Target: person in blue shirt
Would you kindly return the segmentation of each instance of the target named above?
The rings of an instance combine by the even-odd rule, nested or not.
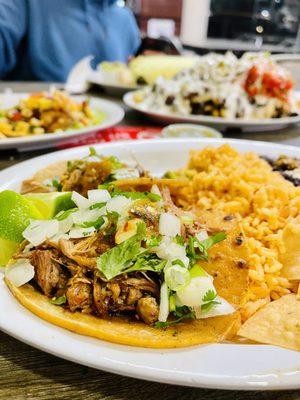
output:
[[[134,54],[140,45],[140,34],[133,15],[127,7],[119,7],[116,0],[0,0],[0,79],[21,80],[36,80],[64,82],[74,64],[87,55],[95,55],[95,65],[103,60],[112,61],[127,61],[128,57]]]

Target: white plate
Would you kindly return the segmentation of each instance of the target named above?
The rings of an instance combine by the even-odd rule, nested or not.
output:
[[[89,82],[93,84],[101,86],[107,94],[118,97],[122,97],[124,94],[128,92],[139,88],[139,86],[137,85],[124,85],[120,83],[116,82],[108,81],[105,77],[101,72],[101,71],[96,70],[91,72],[88,77],[88,82]]]
[[[128,376],[161,382],[198,387],[247,390],[292,389],[300,388],[300,353],[272,346],[263,345],[217,344],[170,350],[161,350],[145,349],[112,344],[99,340],[78,335],[45,322],[21,306],[13,297],[0,278],[0,329],[26,343],[57,356],[95,368]],[[158,176],[168,169],[178,168],[187,162],[189,150],[206,146],[229,143],[239,151],[253,151],[269,156],[284,154],[300,157],[300,149],[271,143],[233,140],[211,139],[166,139],[95,145],[96,150],[102,154],[119,156],[125,161],[132,158],[132,153],[148,169]],[[53,153],[32,159],[0,172],[0,190],[7,188],[18,190],[21,181],[46,165],[57,161],[82,157],[88,154],[88,146]]]
[[[234,119],[227,119],[220,117],[215,117],[200,115],[184,115],[164,112],[154,111],[147,109],[141,104],[137,104],[133,98],[135,91],[127,93],[122,97],[125,104],[135,110],[140,112],[153,119],[161,123],[167,124],[183,122],[198,123],[215,127],[222,130],[228,128],[239,128],[245,131],[265,131],[281,129],[287,126],[300,122],[300,115],[295,117],[289,117],[269,119],[252,120]]]
[[[16,138],[12,138],[0,139],[0,149],[15,148],[13,149],[25,150],[50,147],[58,143],[66,143],[71,139],[77,136],[81,136],[85,134],[95,132],[115,125],[123,119],[124,115],[124,111],[122,107],[112,102],[98,98],[93,97],[89,97],[91,107],[104,112],[106,116],[105,120],[99,124],[79,129],[62,132],[47,134],[33,135]],[[22,98],[27,97],[30,93],[15,93],[11,94],[0,94],[0,108],[6,108],[14,106]],[[86,96],[70,96],[76,101],[82,101],[88,97]]]

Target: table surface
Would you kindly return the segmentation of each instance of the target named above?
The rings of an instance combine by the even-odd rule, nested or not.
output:
[[[212,390],[197,389],[173,386],[143,381],[119,376],[86,367],[60,359],[35,349],[12,338],[0,331],[0,399],[49,399],[53,400],[60,399],[90,399],[123,400],[127,399],[134,400],[156,400],[160,398],[167,400],[175,399],[188,400],[201,399],[212,400],[254,400],[258,399],[271,400],[300,400],[300,391],[272,392],[251,392]],[[268,141],[285,144],[300,145],[300,125],[277,132],[257,133],[239,133],[235,131],[227,131],[224,136],[228,137]],[[23,160],[48,152],[43,150],[20,153],[11,150],[0,152],[0,170]],[[0,92],[9,86],[14,90],[23,92],[40,90],[47,88],[50,84],[32,83],[2,83],[0,85]],[[126,116],[121,125],[155,125],[151,122],[133,111],[126,109]],[[109,97],[94,88],[92,94],[110,99]]]

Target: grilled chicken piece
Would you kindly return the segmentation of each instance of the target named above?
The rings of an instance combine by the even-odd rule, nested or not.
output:
[[[153,297],[144,297],[138,300],[136,309],[139,317],[141,319],[147,324],[152,324],[158,320],[159,308],[155,298]]]
[[[66,278],[61,269],[58,263],[52,259],[52,254],[50,250],[37,250],[33,252],[30,258],[32,264],[35,268],[35,279],[42,291],[46,296],[51,296],[56,289],[64,287],[66,283]]]
[[[72,278],[69,286],[66,292],[66,296],[70,310],[73,311],[78,310],[88,310],[92,303],[92,289],[91,284],[87,278],[81,277]]]

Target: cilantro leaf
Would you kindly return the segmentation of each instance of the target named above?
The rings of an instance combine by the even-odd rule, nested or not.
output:
[[[172,265],[180,265],[181,267],[186,268],[186,267],[182,260],[178,259],[177,259],[173,261],[172,260]]]
[[[216,306],[216,305],[221,304],[220,302],[216,301],[210,301],[201,305],[201,311],[206,313]]]
[[[203,260],[208,261],[208,251],[213,245],[222,241],[227,237],[225,233],[224,232],[220,232],[202,241],[199,241],[196,237],[190,236],[188,238],[187,254],[191,261],[192,266],[198,260]]]
[[[94,227],[98,231],[105,222],[105,220],[103,216],[101,216],[94,221],[87,221],[79,225],[82,227],[85,228]]]
[[[62,295],[64,296],[57,297],[53,297],[50,301],[52,304],[60,306],[61,305],[65,304],[67,300],[66,297],[66,295]]]
[[[108,225],[105,230],[105,234],[107,238],[108,237],[115,233],[117,229],[117,226],[119,215],[117,212],[113,211],[108,213],[107,212],[106,216],[108,220]]]
[[[175,243],[180,244],[178,245],[184,246],[184,239],[181,235],[177,234],[174,239]]]
[[[210,236],[206,239],[200,242],[204,247],[207,250],[213,246],[213,245],[218,243],[226,239],[227,236],[225,232],[220,232],[212,236]]]
[[[147,248],[151,248],[159,246],[159,245],[161,241],[161,237],[159,236],[152,235],[151,237],[146,239],[146,246]]]
[[[205,294],[202,299],[203,302],[206,302],[211,301],[215,299],[217,295],[217,293],[211,289],[209,290],[208,290]]]
[[[89,157],[98,156],[98,155],[94,147],[89,147]]]
[[[106,202],[99,202],[97,203],[96,203],[90,206],[89,209],[91,210],[99,208],[101,208],[106,205]]]
[[[173,314],[178,319],[164,322],[157,321],[154,325],[154,327],[159,328],[166,328],[166,327],[174,325],[178,323],[184,319],[195,319],[195,313],[191,308],[186,306],[181,306],[183,307],[177,307]]]
[[[152,254],[145,251],[145,252],[138,256],[137,259],[132,266],[123,271],[122,273],[128,273],[136,271],[148,271],[159,272],[163,270],[167,262],[166,260],[162,260],[157,257],[157,256]]]
[[[118,169],[123,167],[124,165],[124,164],[120,162],[118,158],[115,156],[110,156],[106,158],[111,162],[113,169]]]
[[[59,177],[55,177],[53,178],[51,183],[52,187],[56,188],[59,193],[62,189],[62,185],[60,181]]]
[[[123,273],[123,271],[128,269],[140,254],[146,250],[140,245],[145,236],[146,231],[146,227],[144,223],[140,223],[137,227],[137,232],[135,235],[109,250],[97,258],[97,268],[102,272],[105,277],[109,280],[118,275]]]
[[[78,210],[78,208],[72,208],[70,209],[69,209],[65,211],[59,212],[54,218],[59,221],[61,221],[65,219],[72,213]]]

